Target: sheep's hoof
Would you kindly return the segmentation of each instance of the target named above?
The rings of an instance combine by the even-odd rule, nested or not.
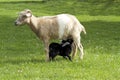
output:
[[[83,56],[80,56],[80,59],[83,60]]]
[[[44,61],[49,62],[51,60],[48,58]]]

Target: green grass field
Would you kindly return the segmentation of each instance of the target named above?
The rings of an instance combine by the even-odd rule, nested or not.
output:
[[[63,0],[33,0],[35,1],[29,0],[0,0],[0,80],[119,80],[120,78],[120,1],[118,0]],[[31,31],[29,27],[25,25],[23,26],[18,27],[14,26],[14,21],[15,21],[18,14],[17,13],[25,9],[31,9],[34,15],[39,16],[50,15],[54,15],[62,13],[67,13],[75,15],[79,20],[85,27],[87,32],[87,35],[82,34],[82,43],[84,47],[85,56],[82,62],[79,58],[79,53],[75,58],[72,63],[68,60],[66,60],[61,57],[56,57],[56,61],[50,62],[45,62],[45,59],[44,46],[41,40],[38,39],[35,34]]]

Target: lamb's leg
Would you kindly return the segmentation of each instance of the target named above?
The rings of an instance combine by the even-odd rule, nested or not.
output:
[[[70,61],[72,61],[71,56],[68,55],[67,57],[68,57]]]
[[[63,56],[64,59],[67,59],[66,56]]]

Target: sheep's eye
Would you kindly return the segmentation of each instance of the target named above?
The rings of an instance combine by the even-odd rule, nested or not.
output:
[[[26,18],[26,15],[23,15],[22,18]]]

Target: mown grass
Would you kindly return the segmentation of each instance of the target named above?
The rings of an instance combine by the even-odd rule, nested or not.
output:
[[[119,0],[99,0],[101,1],[93,0],[65,0],[67,1],[59,0],[48,0],[42,1],[34,0],[36,1],[26,0],[28,1],[20,0],[1,0],[0,3],[0,57],[0,80],[119,80],[120,78],[119,74],[120,72],[120,35],[120,18],[119,13],[120,11]],[[56,61],[50,62],[49,63],[45,62],[45,56],[43,43],[36,36],[27,26],[15,27],[14,24],[18,12],[27,8],[28,8],[32,10],[34,15],[40,16],[47,15],[53,15],[63,13],[69,13],[75,15],[85,27],[87,32],[87,36],[82,34],[82,43],[84,47],[85,55],[83,60],[82,61],[79,59],[79,55],[78,53],[73,62],[71,62],[60,57],[57,57]]]

